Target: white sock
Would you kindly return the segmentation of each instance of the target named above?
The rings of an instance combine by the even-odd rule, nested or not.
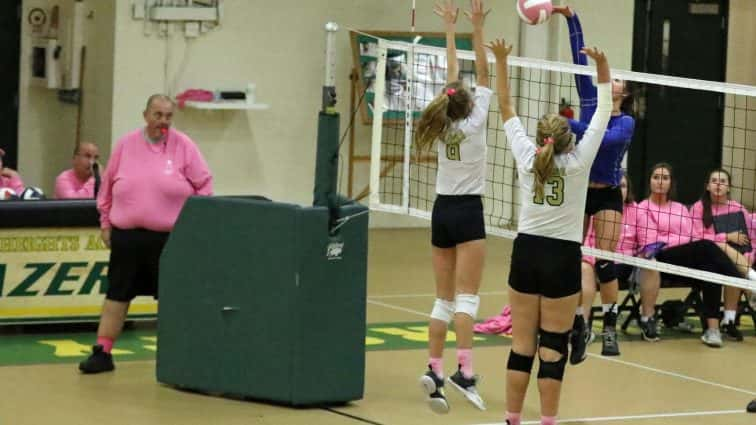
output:
[[[611,310],[613,313],[617,314],[618,312],[618,305],[615,303],[611,303],[613,304],[602,304],[602,312],[605,313]]]
[[[581,315],[581,317],[584,313],[584,310],[582,306],[580,306],[576,308],[575,316],[576,315]]]
[[[724,313],[724,317],[722,323],[725,324],[731,323],[735,322],[736,316],[736,311],[734,310],[725,310]]]
[[[648,322],[648,321],[650,317],[645,316],[641,316],[641,322],[645,323]]]
[[[751,280],[755,280],[756,282],[756,272],[754,269],[750,268],[748,270],[747,278]]]

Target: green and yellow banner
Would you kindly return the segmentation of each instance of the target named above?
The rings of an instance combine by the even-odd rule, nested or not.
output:
[[[97,320],[108,284],[107,278],[109,251],[100,238],[100,230],[96,228],[31,228],[27,229],[5,229],[0,232],[0,323],[28,323]],[[153,317],[157,314],[157,303],[150,297],[138,297],[131,303],[130,318]]]

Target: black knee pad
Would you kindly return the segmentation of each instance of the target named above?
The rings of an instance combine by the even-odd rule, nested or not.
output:
[[[540,328],[539,333],[539,346],[553,350],[561,354],[561,358],[553,362],[548,362],[539,357],[540,363],[538,374],[538,378],[549,378],[561,381],[563,377],[567,359],[570,331],[563,333],[557,333],[546,331]]]
[[[540,362],[538,374],[538,379],[550,378],[559,381],[563,380],[564,373],[566,365],[567,357],[563,356],[560,360],[553,362],[547,362],[540,359]]]
[[[566,356],[568,352],[568,344],[571,331],[568,331],[564,333],[556,333],[547,331],[543,329],[539,329],[539,346],[541,347],[548,348],[557,352],[564,356]]]
[[[513,350],[511,350],[508,360],[507,367],[508,370],[512,370],[524,372],[530,374],[531,372],[534,360],[534,356],[527,356],[521,355],[517,353]]]
[[[614,262],[608,260],[602,259],[598,259],[595,264],[595,268],[596,274],[600,283],[608,283],[616,279],[616,270]]]

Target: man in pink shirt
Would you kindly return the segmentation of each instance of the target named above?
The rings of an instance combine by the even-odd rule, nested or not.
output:
[[[73,154],[72,163],[72,168],[64,171],[56,178],[55,191],[55,198],[60,199],[91,199],[95,197],[94,191],[95,185],[94,169],[99,158],[99,153],[98,148],[94,143],[86,142],[80,142],[76,147]]]
[[[5,151],[2,149],[0,149],[0,189],[4,189],[7,188],[12,189],[15,193],[15,195],[21,195],[25,187],[23,182],[19,174],[14,170],[10,168],[3,166],[3,158],[5,155]]]
[[[196,144],[185,134],[170,127],[175,106],[172,99],[164,95],[154,95],[149,98],[143,115],[147,125],[126,134],[117,142],[102,177],[102,186],[97,198],[103,240],[111,249],[108,277],[109,287],[103,306],[96,344],[91,355],[78,366],[83,373],[99,373],[114,369],[111,350],[116,339],[120,334],[132,299],[138,295],[151,295],[157,298],[158,269],[160,254],[186,200],[193,195],[212,195],[212,175]]]

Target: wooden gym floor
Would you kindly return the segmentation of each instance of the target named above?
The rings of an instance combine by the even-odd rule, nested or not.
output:
[[[76,369],[77,358],[61,363],[0,366],[0,424],[24,425],[217,424],[345,425],[354,424],[503,424],[505,369],[509,348],[507,337],[490,337],[475,350],[475,370],[484,377],[478,388],[487,403],[488,411],[477,411],[452,389],[447,389],[452,411],[447,416],[434,415],[427,407],[416,383],[427,362],[423,331],[434,297],[430,262],[429,231],[425,229],[371,230],[368,290],[368,339],[365,398],[343,407],[296,409],[180,391],[155,382],[155,360],[124,361],[116,358],[117,371],[94,376],[81,376]],[[602,358],[598,342],[589,347],[590,356],[581,366],[567,368],[559,417],[562,424],[673,425],[753,425],[756,415],[744,413],[746,404],[756,396],[756,341],[752,322],[741,326],[747,338],[742,343],[728,342],[719,350],[704,346],[696,334],[685,336],[666,331],[660,343],[642,342],[635,327],[620,341],[621,357]],[[506,285],[511,241],[490,237],[482,291],[481,320],[499,312],[506,303]],[[528,394],[523,415],[525,423],[538,423],[538,393],[533,381]],[[446,351],[447,374],[455,362],[453,348]],[[394,338],[408,344],[381,344]],[[3,340],[10,337],[0,334],[0,351],[4,350]]]

